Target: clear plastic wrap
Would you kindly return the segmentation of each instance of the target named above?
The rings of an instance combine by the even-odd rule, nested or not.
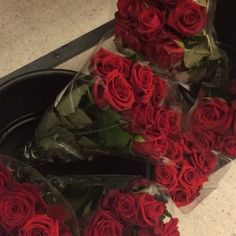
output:
[[[8,156],[0,156],[0,235],[10,235],[14,236],[37,235],[68,236],[78,236],[79,232],[78,223],[74,212],[70,205],[54,187],[48,183],[48,181],[32,168]]]
[[[189,84],[213,80],[212,75],[221,74],[222,79],[227,77],[227,59],[223,51],[217,46],[215,30],[213,25],[216,1],[214,0],[158,0],[118,0],[116,16],[116,21],[115,33],[116,37],[115,42],[119,50],[130,55],[137,55],[141,61],[149,62],[155,71],[181,83]]]
[[[125,236],[131,235],[135,236],[142,235],[169,235],[176,236],[180,235],[178,228],[178,220],[174,214],[172,202],[166,193],[166,189],[148,180],[135,176],[72,176],[52,177],[48,176],[49,181],[55,186],[57,186],[64,195],[69,199],[75,210],[78,218],[81,232],[80,236],[93,236],[91,235],[104,236],[108,235],[117,236]]]
[[[165,186],[178,207],[189,206],[188,210],[195,206],[216,187],[219,179],[226,171],[232,159],[236,158],[235,137],[236,129],[235,125],[236,121],[235,85],[234,80],[228,81],[229,77],[227,59],[222,51],[216,45],[213,25],[214,1],[207,1],[195,2],[191,0],[177,1],[139,1],[135,0],[123,1],[119,0],[118,4],[117,23],[114,36],[113,31],[106,34],[82,69],[59,95],[54,103],[46,113],[35,132],[35,140],[27,147],[28,155],[33,161],[53,162],[51,163],[79,161],[78,166],[82,163],[98,161],[105,156],[114,161],[132,159],[143,160],[154,168],[151,174],[145,175]],[[170,16],[174,17],[176,9],[183,8],[187,9],[183,19],[196,22],[204,17],[204,24],[199,28],[191,33],[178,35],[178,40],[174,38],[176,46],[185,45],[184,54],[179,63],[172,59],[171,53],[160,58],[160,62],[166,63],[165,56],[170,56],[169,60],[172,64],[165,66],[165,70],[161,70],[135,53],[139,48],[137,42],[132,38],[132,50],[123,49],[121,39],[117,32],[117,27],[123,30],[142,16],[142,20],[151,21],[149,26],[157,22],[156,14],[166,19]],[[139,25],[135,25],[137,33],[141,34],[145,42],[141,42],[142,47],[148,50],[148,46],[149,40],[164,40],[177,32],[173,28],[174,21],[166,28],[161,28],[163,32],[149,31],[141,32]],[[186,61],[192,60],[189,68],[180,64]],[[125,36],[136,37],[135,32]],[[202,44],[208,48],[207,54]]]

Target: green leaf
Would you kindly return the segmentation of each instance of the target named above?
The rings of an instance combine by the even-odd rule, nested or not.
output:
[[[97,127],[99,130],[99,141],[100,145],[105,146],[111,148],[117,148],[124,147],[129,144],[129,143],[131,139],[131,135],[123,130],[122,131],[121,124],[121,116],[116,112],[109,109],[104,111],[99,111],[97,118]]]
[[[200,41],[197,45],[190,49],[185,49],[184,63],[187,68],[196,68],[202,66],[203,66],[203,62],[205,62],[207,58],[211,55],[207,40]]]
[[[92,120],[91,119],[82,109],[76,108],[75,113],[71,114],[73,115],[68,116],[69,121],[73,124],[80,129],[81,129],[87,126],[92,124]]]
[[[78,144],[79,142],[80,146],[90,148],[99,148],[99,145],[98,145],[90,139],[84,136],[83,136],[78,140]]]
[[[141,135],[135,135],[133,140],[136,142],[138,142],[142,143],[146,141]]]
[[[75,112],[78,106],[83,95],[87,92],[89,84],[83,84],[75,88],[72,88],[71,91],[68,91],[70,87],[67,88],[67,93],[65,94],[61,97],[59,102],[56,107],[57,111],[63,116],[67,116]]]

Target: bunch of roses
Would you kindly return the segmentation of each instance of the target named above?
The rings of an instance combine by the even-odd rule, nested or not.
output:
[[[121,56],[113,54],[113,53],[101,48],[91,60],[90,69],[90,74],[96,78],[92,90],[93,98],[98,106],[103,109],[109,107],[118,112],[123,113],[125,118],[128,115],[126,110],[132,111],[131,116],[135,116],[136,118],[142,120],[140,109],[150,117],[145,117],[147,120],[147,124],[140,125],[139,128],[134,125],[132,129],[139,132],[145,125],[149,126],[148,122],[154,122],[149,119],[154,112],[154,106],[158,106],[165,96],[167,87],[166,82],[159,77],[153,74],[152,70],[147,66],[143,66],[139,63],[135,63],[131,60]],[[129,120],[135,122],[134,117]]]
[[[83,236],[128,236],[132,235],[137,236],[178,236],[180,235],[177,227],[178,219],[172,218],[167,209],[165,204],[155,198],[155,195],[143,192],[130,192],[118,190],[111,190],[106,193],[100,201],[98,210],[94,212],[89,216],[87,216],[87,228],[86,226]],[[168,222],[166,221],[167,217],[171,217]]]
[[[20,183],[15,180],[14,179],[10,170],[4,165],[0,163],[0,235],[25,236],[29,235],[54,236],[73,236],[68,226],[64,223],[65,214],[64,209],[57,205],[49,205],[41,198],[38,186],[24,183]]]
[[[218,156],[220,152],[227,159],[231,159],[236,158],[236,99],[228,103],[223,99],[216,97],[212,98],[201,98],[189,114],[189,126],[187,132],[182,132],[180,140],[178,144],[178,149],[174,149],[173,153],[178,152],[178,160],[169,155],[170,160],[172,157],[172,162],[157,164],[156,169],[156,176],[157,182],[167,187],[172,198],[179,207],[186,205],[193,201],[198,196],[204,182],[208,180],[208,176],[217,168],[219,160]]]
[[[115,32],[116,42],[125,48],[129,48],[137,53],[146,57],[151,62],[155,64],[162,69],[170,69],[171,67],[181,63],[184,57],[185,52],[183,46],[183,41],[200,33],[201,33],[207,22],[207,15],[206,8],[193,0],[118,0],[118,11],[116,14],[117,23],[115,27]]]
[[[156,164],[156,181],[161,184],[167,187],[172,198],[179,207],[189,204],[198,196],[204,182],[208,181],[208,177],[217,169],[219,159],[215,152],[220,152],[232,158],[236,157],[235,139],[236,125],[236,102],[234,101],[230,104],[219,98],[202,98],[188,114],[181,113],[181,105],[174,109],[167,106],[165,100],[168,94],[168,83],[153,73],[149,67],[130,60],[102,49],[101,48],[91,60],[90,68],[91,74],[96,77],[92,89],[92,93],[95,103],[102,109],[106,109],[110,108],[121,114],[121,119],[128,124],[123,129],[132,136],[130,146],[130,151],[135,155],[143,157]],[[183,129],[183,124],[186,123],[186,115],[188,119],[188,126],[187,131]]]

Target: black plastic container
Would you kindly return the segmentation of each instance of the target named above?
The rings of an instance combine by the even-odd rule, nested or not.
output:
[[[28,141],[33,138],[35,129],[42,116],[47,109],[53,102],[58,94],[74,76],[76,72],[65,70],[46,70],[44,71],[37,71],[21,76],[9,81],[0,81],[0,153],[10,155],[27,162],[27,159],[24,155],[24,148]],[[73,163],[57,163],[37,164],[33,165],[43,174],[82,174],[80,175],[92,174],[141,175],[146,177],[150,177],[150,166],[143,162],[129,159],[109,157],[100,157],[90,161],[80,161]]]

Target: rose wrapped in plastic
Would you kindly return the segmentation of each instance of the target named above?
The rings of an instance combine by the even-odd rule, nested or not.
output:
[[[12,158],[4,156],[0,156],[0,235],[24,236],[31,235],[40,235],[44,236],[48,235],[53,236],[68,236],[79,235],[79,231],[76,218],[72,209],[70,206],[54,188],[43,179],[37,172],[18,161],[17,161]]]
[[[134,59],[127,58],[102,48],[100,48],[90,59],[89,63],[85,68],[84,73],[79,73],[60,95],[51,110],[45,115],[35,133],[36,139],[36,148],[47,161],[54,160],[58,157],[65,161],[70,157],[75,160],[87,160],[100,154],[101,155],[131,156],[130,146],[133,140],[141,138],[139,134],[145,133],[152,129],[155,122],[157,133],[160,124],[158,123],[160,119],[165,119],[165,114],[163,114],[163,118],[159,118],[157,113],[167,113],[170,123],[168,127],[163,127],[163,133],[167,133],[169,127],[174,133],[179,121],[179,114],[173,110],[158,109],[167,95],[168,87],[168,82],[153,73],[151,68],[138,62]]]
[[[158,1],[142,0],[118,0],[118,11],[116,12],[115,41],[117,48],[123,52],[130,54],[137,54],[141,60],[149,61],[156,70],[165,75],[182,83],[194,83],[202,81],[209,81],[209,74],[215,74],[218,70],[223,78],[227,69],[227,61],[223,52],[217,47],[213,21],[215,6],[215,0],[162,0]]]
[[[75,209],[80,223],[81,235],[88,236],[102,236],[111,235],[117,236],[132,235],[136,236],[149,235],[158,235],[162,236],[167,235],[180,235],[178,228],[178,219],[174,218],[169,199],[165,193],[165,189],[146,179],[134,176],[65,176],[63,177],[49,177],[50,181],[56,186],[58,185],[60,190],[67,195]],[[76,190],[73,193],[70,189]]]

